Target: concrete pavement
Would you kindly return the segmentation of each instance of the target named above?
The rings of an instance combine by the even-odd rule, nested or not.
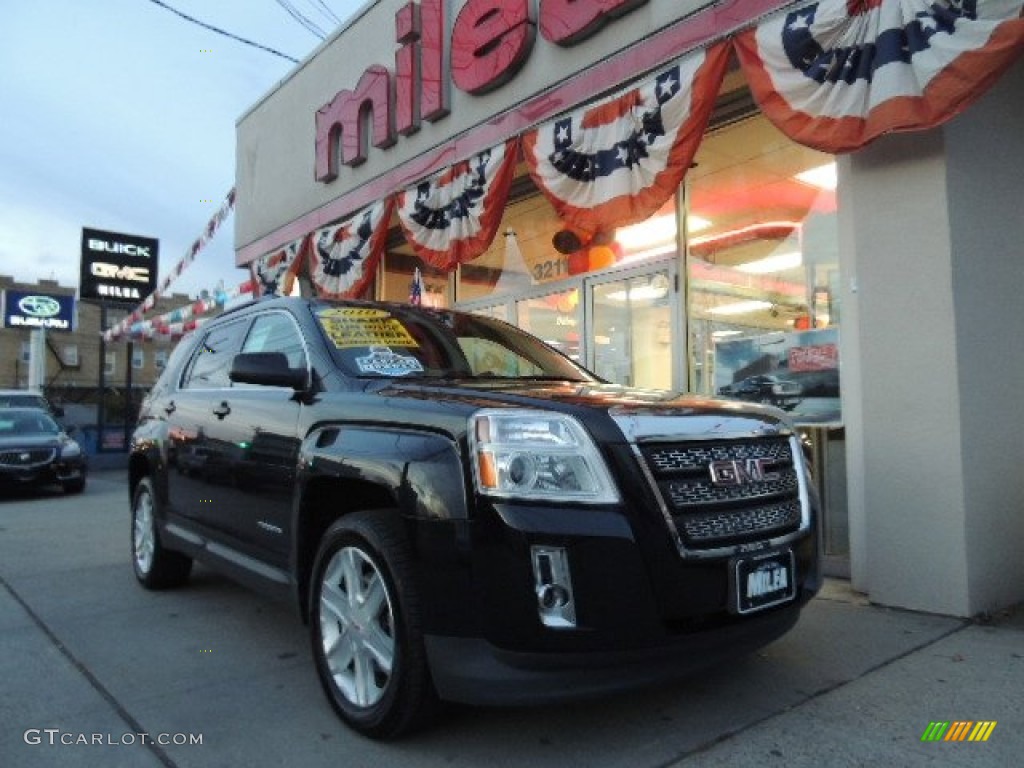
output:
[[[304,628],[292,613],[200,567],[186,590],[149,594],[135,585],[128,557],[127,497],[121,473],[97,473],[84,496],[0,501],[0,766],[282,766],[558,766],[875,766],[1015,766],[1024,752],[1024,611],[1007,612],[982,623],[871,606],[840,581],[830,582],[790,634],[755,655],[662,688],[565,706],[522,709],[454,708],[431,730],[396,744],[378,744],[355,736],[335,718],[316,684]],[[930,721],[996,721],[986,742],[921,742]]]

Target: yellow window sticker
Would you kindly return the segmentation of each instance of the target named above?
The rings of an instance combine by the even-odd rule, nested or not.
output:
[[[318,313],[318,318],[327,335],[338,349],[349,348],[379,346],[384,347],[406,347],[415,348],[419,346],[402,323],[385,310],[373,308],[344,307],[328,309]]]

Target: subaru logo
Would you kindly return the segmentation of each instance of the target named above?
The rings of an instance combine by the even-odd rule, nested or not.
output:
[[[779,479],[780,473],[770,470],[771,460],[762,458],[743,460],[721,460],[710,463],[709,468],[712,482],[716,485],[727,486],[735,486],[758,482],[772,481]]]
[[[44,296],[32,295],[23,297],[18,303],[19,309],[27,315],[39,318],[46,318],[53,317],[59,314],[61,310],[61,304],[55,299],[48,296]]]

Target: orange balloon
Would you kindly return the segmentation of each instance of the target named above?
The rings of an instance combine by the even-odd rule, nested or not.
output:
[[[591,271],[601,270],[612,266],[616,260],[614,250],[608,246],[600,245],[589,248],[589,267]]]

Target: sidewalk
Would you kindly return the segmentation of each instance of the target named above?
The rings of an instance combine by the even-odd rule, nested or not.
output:
[[[840,646],[844,651],[825,665],[835,673],[832,682],[824,681],[802,701],[737,730],[721,734],[672,765],[677,766],[905,766],[1020,766],[1024,753],[1024,606],[1003,612],[982,623],[872,606],[844,582],[830,580],[794,632],[823,639],[820,659],[807,659],[814,668]],[[986,742],[920,740],[932,721],[996,721]],[[777,654],[786,639],[766,650],[766,656]],[[899,637],[909,641],[907,649],[899,650]]]

